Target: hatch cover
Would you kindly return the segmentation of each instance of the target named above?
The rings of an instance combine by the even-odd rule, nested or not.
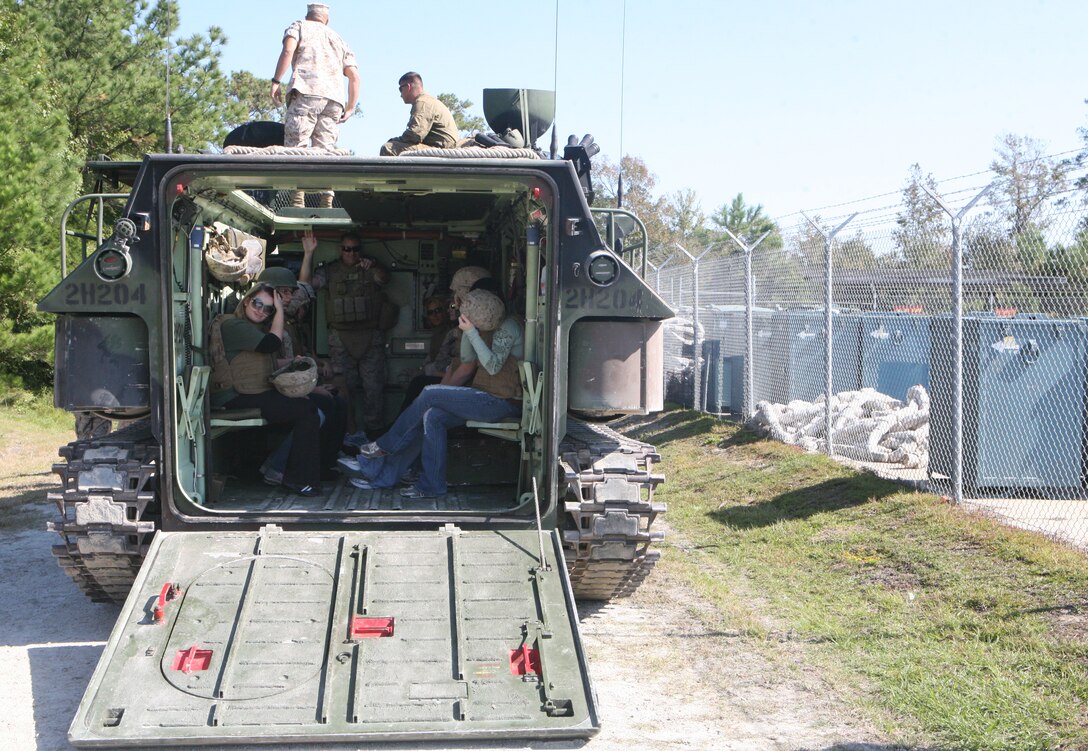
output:
[[[550,532],[542,570],[537,532],[529,530],[404,532],[308,533],[266,528],[256,532],[158,534],[70,728],[69,739],[76,746],[204,745],[214,742],[397,740],[490,737],[589,737],[599,726],[558,537]]]

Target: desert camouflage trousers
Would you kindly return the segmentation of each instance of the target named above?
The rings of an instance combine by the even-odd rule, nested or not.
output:
[[[368,430],[384,426],[383,411],[383,390],[386,379],[385,345],[383,333],[375,329],[356,331],[341,331],[330,328],[328,338],[329,355],[334,372],[343,376],[349,389],[355,394],[362,390],[362,426]]]
[[[292,92],[284,121],[285,128],[284,145],[288,147],[310,147],[331,149],[336,147],[340,126],[339,121],[344,109],[340,103],[323,97],[304,95]]]

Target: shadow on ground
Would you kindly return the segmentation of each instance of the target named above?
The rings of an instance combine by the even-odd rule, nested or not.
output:
[[[943,751],[938,747],[926,746],[926,747],[864,743],[845,743],[834,745],[820,749],[805,747],[800,748],[795,751]]]
[[[676,410],[657,414],[647,417],[637,416],[620,419],[609,426],[636,439],[654,444],[659,448],[670,441],[686,439],[706,433],[721,421],[715,417],[686,410]]]
[[[830,479],[780,494],[764,502],[721,508],[709,513],[709,517],[724,525],[736,529],[749,529],[769,526],[780,522],[807,518],[814,515],[858,506],[903,491],[900,486],[868,476],[856,476]]]

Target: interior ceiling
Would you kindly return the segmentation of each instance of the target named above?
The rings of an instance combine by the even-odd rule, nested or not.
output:
[[[452,222],[482,222],[495,205],[499,196],[488,193],[436,193],[420,194],[408,192],[375,192],[361,191],[347,192],[337,191],[336,198],[355,223],[361,225],[385,225],[408,226],[423,224],[438,224]]]

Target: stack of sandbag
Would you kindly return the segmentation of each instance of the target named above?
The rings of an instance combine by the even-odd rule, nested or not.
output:
[[[831,427],[833,447],[836,454],[860,461],[893,463],[908,467],[918,467],[924,465],[928,452],[930,399],[924,387],[916,384],[908,390],[906,404],[871,388],[831,395]],[[750,423],[774,439],[815,452],[826,451],[825,398],[821,396],[812,402],[797,400],[784,405],[763,401],[758,403]]]

